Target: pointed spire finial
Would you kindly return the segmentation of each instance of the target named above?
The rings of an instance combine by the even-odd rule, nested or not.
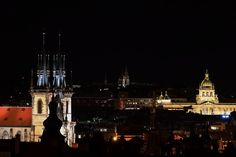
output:
[[[45,32],[43,32],[43,46],[42,44],[43,48],[43,51],[45,51]]]
[[[209,79],[209,76],[208,69],[206,69],[205,78],[205,79]]]
[[[125,67],[125,73],[123,74],[128,75],[128,73],[127,64]]]
[[[108,81],[107,80],[107,73],[105,73],[104,83],[106,86]]]
[[[33,67],[31,70],[31,87],[30,87],[32,91],[33,87]]]
[[[61,33],[59,33],[58,36],[58,49],[60,52],[61,48]]]
[[[70,85],[73,90],[73,81],[72,68],[71,71],[69,72],[71,72]]]

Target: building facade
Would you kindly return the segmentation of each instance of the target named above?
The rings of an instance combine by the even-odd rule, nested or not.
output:
[[[72,121],[72,105],[71,100],[73,93],[72,84],[67,83],[68,81],[66,76],[65,61],[65,54],[60,48],[60,39],[61,35],[59,33],[59,48],[57,52],[50,56],[50,54],[46,51],[44,47],[45,39],[45,34],[43,34],[43,49],[38,55],[37,74],[36,72],[37,78],[34,82],[34,73],[32,73],[31,90],[30,92],[32,97],[32,126],[34,134],[33,141],[39,141],[44,129],[43,122],[47,118],[49,114],[48,105],[51,100],[52,94],[57,98],[58,106],[58,117],[62,120],[63,124],[61,128],[61,132],[66,138],[66,142],[70,145],[75,142],[74,133],[74,127],[76,123]]]
[[[60,39],[61,35],[59,33],[59,46],[58,50],[54,53],[50,55],[48,51],[45,50],[45,33],[43,33],[43,45],[42,50],[38,53],[37,60],[37,68],[35,74],[32,69],[31,80],[31,84],[30,93],[32,97],[32,107],[21,107],[17,106],[13,107],[7,106],[0,107],[0,139],[9,139],[13,138],[17,134],[21,135],[21,141],[32,141],[37,142],[41,141],[41,137],[44,130],[43,122],[49,115],[49,110],[48,105],[53,95],[56,97],[58,104],[58,116],[63,124],[60,131],[65,138],[65,142],[70,146],[75,142],[75,136],[74,129],[76,122],[72,122],[72,102],[71,100],[73,93],[72,83],[67,83],[69,82],[67,76],[65,65],[65,54],[60,48]]]
[[[196,102],[194,103],[195,102],[176,103],[162,104],[164,109],[165,108],[171,110],[182,110],[184,109],[188,111],[189,112],[198,113],[204,115],[228,115],[232,112],[236,110],[236,103],[220,103],[217,95],[215,91],[215,87],[211,80],[210,80],[208,71],[206,69],[205,77],[199,86],[199,92],[196,96]]]
[[[206,70],[205,76],[202,82],[200,83],[199,88],[198,94],[196,96],[196,101],[194,102],[182,101],[172,101],[170,97],[168,95],[166,90],[164,94],[160,93],[160,95],[153,98],[149,97],[150,98],[140,97],[131,98],[127,97],[123,98],[121,96],[118,106],[121,104],[123,105],[118,109],[138,109],[144,107],[154,107],[152,106],[159,107],[169,110],[184,110],[188,112],[198,113],[204,115],[228,115],[232,112],[236,110],[236,102],[230,103],[219,102],[218,95],[217,95],[215,90],[215,86],[210,79],[208,71]],[[152,103],[155,102],[155,105]]]
[[[23,141],[27,142],[33,140],[31,139],[32,135],[32,108],[30,107],[21,107],[5,106],[1,106],[0,109],[0,139],[11,139],[17,135],[17,134],[20,135],[20,140]]]

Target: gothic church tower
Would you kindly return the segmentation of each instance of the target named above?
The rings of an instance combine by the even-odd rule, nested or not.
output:
[[[128,71],[126,66],[125,68],[125,72],[123,73],[122,71],[122,75],[119,77],[118,82],[118,87],[123,87],[124,88],[129,85],[130,85],[130,81]]]
[[[58,104],[58,117],[62,120],[63,124],[61,128],[61,133],[66,137],[66,141],[68,145],[72,145],[75,141],[74,140],[74,130],[75,122],[72,122],[72,109],[71,100],[73,92],[72,85],[67,85],[66,81],[65,58],[65,53],[61,51],[60,45],[61,43],[61,34],[59,34],[59,44],[57,52],[51,56],[45,51],[45,33],[43,33],[43,46],[42,51],[38,54],[37,75],[37,79],[38,80],[34,81],[34,74],[32,73],[31,91],[32,101],[32,109],[33,107],[32,116],[32,133],[34,141],[39,141],[44,129],[43,122],[49,115],[48,105],[51,100],[53,94],[56,96]],[[34,82],[37,82],[35,86]]]

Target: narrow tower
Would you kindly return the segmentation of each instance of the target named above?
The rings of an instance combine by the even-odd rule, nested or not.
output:
[[[43,122],[47,117],[48,115],[48,105],[50,101],[52,95],[50,91],[50,84],[49,77],[50,79],[49,53],[48,55],[45,49],[45,34],[43,31],[43,38],[42,50],[38,53],[37,64],[37,71],[36,69],[37,75],[37,83],[35,86],[33,81],[34,77],[34,74],[32,70],[31,87],[31,91],[30,91],[32,98],[32,134],[31,132],[32,138],[30,138],[34,141],[40,141],[40,138],[44,129]]]
[[[75,141],[74,134],[74,130],[75,122],[72,122],[72,111],[71,98],[73,94],[73,90],[72,85],[67,86],[66,81],[65,55],[65,54],[61,49],[61,34],[58,35],[58,49],[55,54],[53,54],[51,61],[50,58],[48,54],[46,54],[45,47],[45,33],[43,33],[43,50],[39,53],[38,57],[37,76],[37,85],[31,88],[32,101],[33,111],[32,119],[33,127],[33,132],[34,138],[33,136],[34,141],[40,141],[40,137],[42,134],[44,128],[43,121],[48,117],[49,113],[48,109],[48,105],[51,100],[52,94],[53,92],[57,97],[57,101],[58,105],[57,110],[57,114],[58,118],[62,121],[62,126],[60,130],[63,136],[65,136],[65,142],[71,146]],[[51,73],[52,77],[49,77]],[[52,63],[50,65],[50,60]],[[52,65],[52,67],[49,66]]]
[[[123,87],[124,88],[129,85],[130,85],[130,81],[128,72],[127,67],[126,65],[124,73],[122,71],[122,73],[118,80],[118,87]]]

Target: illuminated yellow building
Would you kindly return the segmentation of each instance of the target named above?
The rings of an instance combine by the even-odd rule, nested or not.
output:
[[[32,99],[32,129],[33,141],[40,141],[40,138],[44,129],[43,122],[48,116],[49,112],[48,107],[49,102],[51,101],[52,93],[48,90],[33,90],[31,91]]]
[[[229,115],[231,112],[236,110],[236,103],[221,103],[219,102],[217,94],[215,92],[215,88],[214,84],[210,80],[208,71],[206,69],[205,77],[201,83],[199,87],[199,92],[196,96],[196,103],[190,102],[170,103],[172,102],[157,104],[163,106],[163,108],[170,110],[182,110],[184,109],[188,111],[189,112],[198,113],[204,115]]]
[[[219,102],[217,95],[216,93],[215,95],[215,89],[214,84],[210,81],[208,72],[206,69],[205,77],[203,81],[201,83],[199,87],[199,93],[196,97],[196,103],[199,104],[203,104],[207,102],[213,103],[214,104],[218,104]]]

